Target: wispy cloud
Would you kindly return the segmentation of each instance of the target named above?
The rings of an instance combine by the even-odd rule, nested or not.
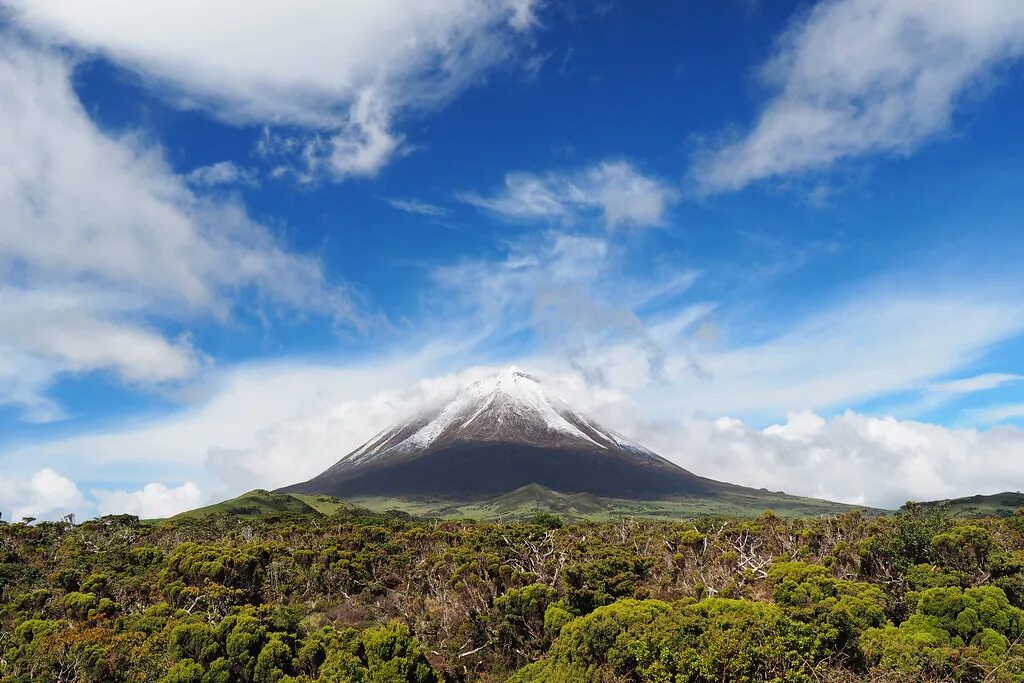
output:
[[[774,93],[750,131],[734,142],[706,151],[694,162],[693,175],[704,193],[730,192],[764,178],[823,170],[842,159],[877,152],[906,154],[949,127],[958,101],[999,63],[1019,59],[1024,52],[1024,5],[1016,0],[931,0],[824,0],[790,26],[778,43],[775,55],[762,69],[761,78]]]
[[[111,372],[131,383],[156,383],[186,379],[205,363],[186,332],[195,320],[229,321],[243,298],[268,313],[310,312],[346,324],[362,325],[363,318],[344,287],[328,284],[320,260],[291,251],[268,228],[252,220],[236,200],[211,198],[195,191],[166,165],[160,148],[140,143],[135,136],[117,137],[101,132],[88,117],[71,86],[71,66],[58,54],[29,47],[0,34],[0,161],[7,182],[0,183],[0,278],[0,357],[0,403],[22,407],[31,420],[58,418],[61,409],[44,396],[49,383],[63,373]]]
[[[985,425],[989,425],[1024,419],[1024,403],[1010,403],[1006,404],[994,405],[982,408],[968,409],[966,413],[967,422],[972,424]]]
[[[196,168],[189,172],[185,177],[190,184],[200,187],[212,187],[226,185],[240,185],[255,187],[259,185],[259,177],[253,169],[246,168],[231,161],[223,161]]]
[[[398,0],[373,6],[372,12],[362,0],[324,1],[283,4],[269,0],[206,3],[152,2],[143,6],[118,0],[96,0],[86,12],[73,5],[15,0],[6,4],[14,22],[41,38],[100,54],[142,75],[154,88],[191,107],[200,107],[227,122],[267,124],[286,127],[302,139],[297,157],[285,162],[304,166],[304,176],[327,174],[337,179],[373,176],[404,148],[404,136],[395,126],[396,117],[442,106],[494,67],[514,57],[527,34],[538,25],[535,0]],[[196,30],[197,25],[218,30]]]
[[[677,192],[661,180],[641,173],[630,163],[623,161],[604,161],[585,168],[572,171],[554,171],[542,174],[512,173],[505,176],[504,187],[489,196],[466,191],[457,196],[461,200],[510,220],[533,222],[572,223],[588,215],[599,214],[609,229],[624,227],[651,227],[661,225],[668,209],[678,198]]]
[[[693,378],[688,360],[668,358],[665,373],[676,380],[670,385],[675,389],[653,387],[650,400],[663,409],[684,413],[695,410],[708,414],[735,413],[751,416],[771,416],[793,408],[831,409],[847,407],[869,399],[901,391],[916,391],[938,378],[968,366],[991,347],[1024,331],[1024,309],[1013,295],[985,289],[946,291],[939,289],[912,291],[895,284],[864,284],[861,288],[786,323],[775,333],[728,344],[716,343],[692,348],[709,377]]]
[[[440,206],[416,199],[410,198],[391,198],[385,200],[389,205],[396,209],[407,213],[437,218],[449,214],[448,210]]]
[[[994,389],[1012,383],[1024,380],[1024,376],[1015,374],[999,373],[989,373],[970,377],[933,383],[926,388],[929,393],[948,394],[963,394]]]

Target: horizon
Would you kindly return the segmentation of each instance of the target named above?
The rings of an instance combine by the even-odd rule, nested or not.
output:
[[[123,513],[163,518],[258,489],[270,490],[310,479],[390,425],[507,366],[525,368],[570,405],[694,474],[754,488],[877,508],[1024,489],[1024,133],[1024,5],[1016,0],[910,2],[733,0],[708,6],[498,0],[439,2],[260,4],[96,3],[88,13],[69,6],[14,0],[0,9],[0,513],[3,520]]]

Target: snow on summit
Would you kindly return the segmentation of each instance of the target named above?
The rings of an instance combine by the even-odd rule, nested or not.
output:
[[[452,442],[510,442],[552,447],[584,446],[593,449],[627,450],[635,455],[659,459],[657,455],[612,430],[603,427],[590,418],[572,408],[563,400],[545,390],[540,379],[511,364],[502,371],[468,385],[439,408],[421,414],[404,423],[383,431],[344,459],[351,464],[371,461],[390,454],[408,454],[426,451]]]

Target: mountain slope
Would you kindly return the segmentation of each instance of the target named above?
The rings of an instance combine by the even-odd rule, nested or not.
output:
[[[283,488],[282,492],[327,493],[337,496],[437,496],[454,500],[473,500],[501,495],[532,483],[557,491],[586,493],[616,498],[639,499],[678,494],[706,494],[735,487],[696,476],[612,430],[606,428],[544,390],[537,378],[512,367],[503,372],[472,384],[443,405],[382,432],[312,480]]]
[[[499,496],[471,501],[445,499],[437,496],[359,497],[349,500],[359,508],[375,513],[402,512],[418,517],[450,519],[472,519],[483,521],[526,519],[539,512],[547,512],[569,521],[604,521],[621,518],[674,519],[715,516],[754,518],[769,510],[783,517],[812,517],[838,514],[856,509],[872,515],[887,512],[878,510],[760,490],[742,489],[738,492],[718,492],[707,494],[662,496],[654,499],[627,499],[602,497],[586,493],[559,492],[534,484]]]
[[[243,494],[235,498],[181,513],[171,518],[176,520],[205,518],[210,516],[223,515],[240,518],[260,518],[272,515],[321,515],[318,511],[295,496],[271,492],[261,489],[257,489]]]
[[[472,384],[440,406],[385,430],[311,480],[278,489],[290,493],[319,493],[353,499],[358,505],[378,509],[391,507],[435,515],[502,516],[520,509],[567,511],[587,517],[599,513],[597,505],[631,514],[649,512],[657,517],[691,509],[718,515],[737,506],[746,511],[794,503],[794,508],[808,513],[850,509],[846,506],[732,485],[697,476],[599,423],[544,390],[540,380],[512,366],[505,371]],[[649,509],[629,501],[681,501],[677,504]],[[411,508],[397,501],[411,502]]]
[[[952,499],[947,499],[920,503],[925,507],[942,507],[955,517],[968,518],[977,518],[989,516],[1007,517],[1013,515],[1018,508],[1024,507],[1024,493],[1019,492],[1005,492],[988,495],[977,495]]]
[[[286,494],[257,489],[243,494],[235,498],[181,513],[171,518],[178,521],[189,519],[203,519],[216,516],[224,516],[249,520],[263,519],[273,516],[331,516],[355,510],[354,506],[330,496],[321,495]]]

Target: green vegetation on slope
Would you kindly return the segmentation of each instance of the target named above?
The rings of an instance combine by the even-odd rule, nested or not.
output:
[[[283,516],[321,516],[330,517],[338,515],[355,513],[356,509],[352,504],[329,495],[316,494],[276,493],[261,489],[256,489],[229,500],[181,513],[172,518],[173,520],[200,519],[223,516],[253,521],[277,518]]]
[[[524,519],[538,512],[547,512],[574,521],[610,521],[623,518],[678,519],[707,516],[755,517],[769,509],[783,517],[806,517],[838,514],[860,508],[843,504],[764,491],[755,495],[739,492],[717,493],[713,496],[681,496],[673,499],[642,501],[599,497],[591,494],[557,492],[535,483],[490,500],[466,502],[433,498],[405,499],[378,497],[360,497],[349,500],[357,507],[377,512],[398,511],[421,517],[448,519],[464,518],[485,521]],[[883,512],[879,510],[867,510],[872,513]]]
[[[323,494],[312,494],[291,493],[287,494],[271,494],[274,495],[287,495],[300,501],[312,508],[321,514],[329,517],[341,514],[347,514],[354,513],[356,510],[352,504],[332,496]]]
[[[927,502],[921,504],[927,507],[942,507],[954,516],[962,518],[974,518],[988,516],[996,516],[1007,517],[1013,514],[1016,510],[1024,505],[1024,493],[1018,492],[1005,492],[989,495],[978,495],[967,497]]]
[[[144,525],[131,515],[111,516],[82,523],[0,524],[0,682],[65,681],[88,683],[265,683],[455,681],[686,683],[761,681],[791,683],[875,681],[898,682],[1024,683],[1024,515],[966,521],[918,504],[899,515],[871,517],[857,511],[834,517],[787,519],[769,513],[754,519],[718,518],[568,523],[544,512],[527,521],[487,523],[378,516],[354,510],[330,518],[315,511],[253,518],[240,503],[215,513]],[[516,504],[550,497],[546,491],[519,491]]]
[[[229,500],[181,513],[173,518],[177,520],[190,519],[198,519],[220,515],[246,519],[260,519],[272,516],[324,514],[318,507],[305,500],[306,496],[273,493],[266,490],[256,489]]]

